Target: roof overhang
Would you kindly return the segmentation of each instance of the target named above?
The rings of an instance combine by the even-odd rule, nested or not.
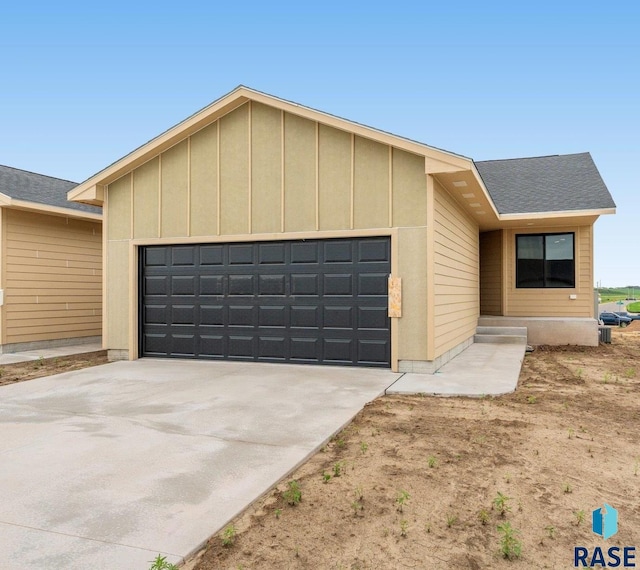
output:
[[[45,204],[16,199],[4,194],[0,193],[0,207],[4,207],[39,213],[43,213],[51,215],[96,221],[102,221],[102,214],[86,212],[70,208],[61,207]]]
[[[104,187],[155,157],[228,113],[250,101],[254,101],[345,131],[408,151],[425,157],[426,165],[424,170],[451,171],[469,170],[474,167],[471,159],[347,120],[241,86],[226,95],[99,172],[70,191],[67,196],[69,200],[100,206],[104,201]]]

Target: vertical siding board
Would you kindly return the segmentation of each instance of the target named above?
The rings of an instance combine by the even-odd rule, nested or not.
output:
[[[218,161],[218,121],[191,136],[190,151],[190,186],[191,234],[195,236],[215,235],[218,231],[218,174],[219,170]]]
[[[254,103],[252,113],[252,138],[251,142],[252,164],[252,232],[257,233],[275,233],[281,231],[281,191],[282,187],[281,152],[281,111],[258,103]]]
[[[158,194],[159,176],[158,158],[155,158],[140,167],[133,172],[133,184],[134,230],[133,234],[135,238],[152,238],[158,236],[158,220],[159,198]]]
[[[318,153],[318,177],[319,229],[323,230],[350,229],[351,221],[351,134],[333,128],[320,125],[319,130]]]
[[[427,196],[425,166],[425,158],[394,147],[393,152],[392,174],[393,184],[393,199],[392,210],[393,226],[400,227],[422,226],[427,224]]]
[[[187,212],[188,200],[187,196],[188,188],[187,176],[188,170],[188,145],[186,139],[163,153],[161,159],[161,237],[170,237],[183,236],[187,234]]]
[[[285,189],[285,231],[313,231],[315,227],[315,165],[316,159],[315,122],[287,113],[285,113],[285,153],[284,157],[285,167],[284,177]]]
[[[248,105],[245,104],[220,119],[220,180],[221,212],[220,229],[222,235],[234,235],[248,233],[249,189],[249,147],[248,132],[249,114]]]
[[[389,218],[389,201],[388,197],[389,189],[388,183],[389,173],[388,146],[357,136],[355,140],[354,206],[354,228],[387,227]]]

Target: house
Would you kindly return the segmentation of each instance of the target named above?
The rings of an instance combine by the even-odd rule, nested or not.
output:
[[[593,224],[599,215],[613,213],[615,206],[589,154],[482,163],[286,101],[241,86],[111,165],[69,192],[70,201],[104,206],[106,267],[104,339],[111,358],[168,357],[391,367],[395,371],[432,372],[472,343],[481,316],[505,326],[513,321],[533,328],[536,342],[598,343],[593,304]],[[559,339],[557,330],[571,326],[571,335]]]
[[[99,341],[101,333],[102,307],[102,217],[100,208],[66,201],[67,193],[76,183],[0,165],[0,352],[8,352]]]

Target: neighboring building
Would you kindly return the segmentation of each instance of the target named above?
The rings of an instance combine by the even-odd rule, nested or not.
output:
[[[75,183],[0,165],[0,351],[5,352],[95,341],[100,339],[102,315],[102,217],[100,208],[66,201],[66,193],[77,184]]]
[[[472,343],[481,313],[502,324],[514,321],[530,328],[530,342],[598,343],[593,304],[593,224],[599,215],[614,213],[615,206],[588,154],[482,163],[240,87],[87,180],[69,193],[69,200],[105,206],[106,295],[105,344],[111,358],[166,357],[249,360],[391,367],[399,371],[431,372]],[[387,277],[400,278],[389,281],[393,301],[389,307]],[[558,339],[558,330],[570,331]]]

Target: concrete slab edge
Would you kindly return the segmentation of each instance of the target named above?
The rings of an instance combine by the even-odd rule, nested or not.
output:
[[[303,465],[313,456],[317,453],[340,432],[345,429],[364,408],[364,406],[333,432],[325,439],[312,449],[288,471],[281,477],[271,484],[264,492],[259,495],[244,507],[239,510],[219,527],[213,530],[207,538],[183,557],[182,561],[176,565],[183,570],[192,570],[195,565],[204,552],[206,546],[210,539],[221,531],[231,522],[237,519],[247,512],[250,508],[267,496],[270,493],[283,481]],[[387,388],[378,393],[373,399],[367,401],[365,405],[377,399],[382,396],[386,395]],[[192,563],[186,563],[193,558]]]

